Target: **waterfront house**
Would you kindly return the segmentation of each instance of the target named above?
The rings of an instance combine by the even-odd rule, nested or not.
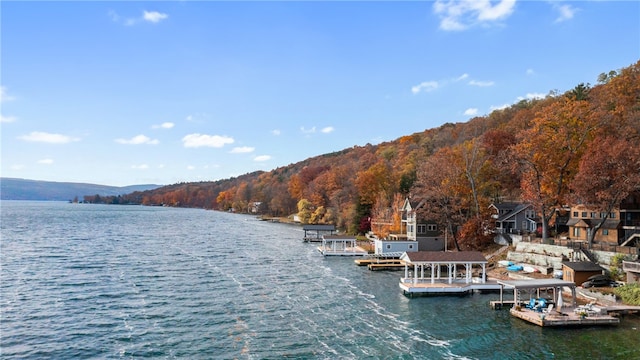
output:
[[[617,246],[636,246],[640,245],[640,192],[636,192],[626,198],[616,207],[610,213],[597,211],[584,204],[579,204],[571,207],[569,220],[567,224],[569,227],[569,236],[571,240],[587,242],[590,234],[594,231],[596,226],[602,224],[595,234],[593,239],[594,243],[599,244]]]
[[[423,219],[418,216],[418,210],[426,204],[424,201],[413,200],[410,198],[406,198],[401,209],[402,216],[401,225],[401,234],[392,234],[388,237],[392,240],[402,240],[417,241],[419,251],[442,251],[446,249],[445,239],[442,230],[437,223]]]
[[[536,233],[541,223],[532,204],[512,202],[503,202],[501,203],[492,203],[489,207],[493,212],[492,217],[495,221],[495,231],[498,233],[513,234]]]

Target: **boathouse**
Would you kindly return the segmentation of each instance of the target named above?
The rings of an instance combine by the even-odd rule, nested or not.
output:
[[[357,245],[357,240],[355,236],[337,235],[324,235],[322,238],[322,245],[318,247],[318,251],[325,256],[363,256],[368,254],[367,251]]]
[[[322,242],[323,235],[333,235],[336,233],[336,229],[335,225],[329,224],[304,224],[303,227],[304,234],[303,239],[304,242]]]
[[[486,269],[487,261],[484,255],[478,251],[445,252],[437,251],[419,251],[417,252],[406,252],[399,258],[405,262],[405,273],[399,284],[404,293],[412,295],[418,293],[464,293],[476,290],[496,290],[500,288],[496,281],[487,281]],[[474,277],[474,270],[477,276]]]

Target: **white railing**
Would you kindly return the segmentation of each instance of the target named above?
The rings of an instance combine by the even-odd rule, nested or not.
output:
[[[638,262],[631,262],[623,261],[623,270],[626,271],[636,272],[640,273],[640,263]]]

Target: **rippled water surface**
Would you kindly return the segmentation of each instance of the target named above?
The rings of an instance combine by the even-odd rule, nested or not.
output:
[[[170,358],[199,359],[265,359],[288,358],[357,359],[580,359],[640,359],[640,322],[626,318],[618,328],[542,329],[510,317],[507,311],[492,311],[487,304],[498,294],[477,294],[473,296],[406,298],[398,288],[399,272],[374,272],[355,266],[352,258],[322,258],[312,244],[304,244],[300,227],[259,221],[254,217],[201,210],[154,207],[89,205],[48,202],[5,201],[1,203],[1,292],[0,355],[3,359]]]

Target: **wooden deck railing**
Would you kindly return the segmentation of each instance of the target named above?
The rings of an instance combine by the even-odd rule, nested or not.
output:
[[[640,262],[633,262],[623,261],[623,270],[625,271],[629,271],[633,272],[640,273]]]

